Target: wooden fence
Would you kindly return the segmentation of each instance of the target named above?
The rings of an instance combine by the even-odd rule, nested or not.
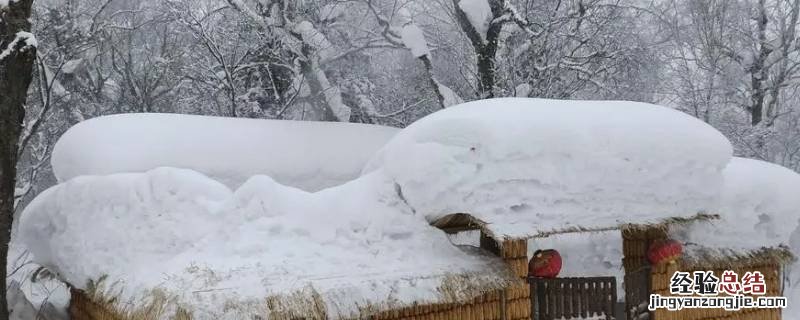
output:
[[[651,269],[649,266],[644,266],[633,272],[626,274],[624,279],[625,289],[626,313],[627,319],[650,319],[648,307],[650,296],[652,290],[650,285]]]
[[[595,316],[604,316],[608,320],[614,320],[614,310],[617,299],[616,279],[612,277],[566,278],[543,279],[543,278],[530,277],[528,279],[531,289],[532,320],[551,320]]]

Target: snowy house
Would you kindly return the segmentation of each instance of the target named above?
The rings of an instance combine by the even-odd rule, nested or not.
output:
[[[651,232],[647,240],[651,241],[667,237],[683,242],[685,250],[677,264],[670,264],[652,268],[650,290],[665,295],[669,294],[670,276],[675,272],[713,271],[720,279],[725,271],[734,271],[741,280],[748,273],[758,272],[763,275],[766,288],[765,296],[783,296],[789,277],[789,265],[797,254],[800,244],[791,238],[800,232],[798,221],[800,217],[800,199],[796,196],[800,187],[800,175],[790,170],[777,165],[757,160],[733,158],[724,171],[724,180],[719,207],[720,219],[664,230],[665,232]],[[781,319],[781,308],[752,309],[743,309],[739,311],[727,311],[719,308],[683,310],[681,319]],[[655,319],[676,319],[674,315],[662,310]]]
[[[710,126],[678,111],[643,103],[615,101],[567,101],[532,99],[493,99],[458,105],[430,115],[399,131],[347,124],[283,123],[190,117],[172,116],[121,116],[84,124],[67,132],[56,148],[52,164],[61,183],[38,196],[23,212],[18,232],[37,260],[73,286],[73,319],[285,319],[360,318],[383,319],[530,319],[533,315],[552,316],[551,305],[565,318],[594,315],[612,319],[616,280],[575,277],[545,281],[532,292],[529,282],[529,240],[592,232],[621,232],[626,289],[659,291],[661,266],[640,271],[651,243],[666,237],[688,242],[707,231],[692,231],[710,220],[730,221],[718,204],[725,199],[727,169],[733,153],[729,142]],[[699,265],[713,260],[686,258],[663,268]],[[552,304],[538,295],[545,287],[559,293]],[[259,150],[252,138],[277,147]],[[457,235],[467,233],[476,238],[466,242]],[[768,259],[783,256],[770,248]],[[725,253],[717,256],[723,261],[736,256]],[[681,311],[682,319],[701,319]],[[764,319],[744,314],[735,319]],[[665,319],[657,311],[652,319]],[[741,259],[761,257],[744,254]]]

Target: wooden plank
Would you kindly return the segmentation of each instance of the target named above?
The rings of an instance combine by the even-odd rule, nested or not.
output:
[[[573,311],[572,309],[571,317],[575,318],[579,317],[580,313],[580,290],[579,285],[581,284],[577,281],[573,281],[571,285],[572,287],[572,295],[571,297],[572,301],[572,305]]]
[[[570,289],[571,287],[570,282],[563,282],[562,287],[563,285],[561,302],[562,304],[562,311],[561,315],[563,316],[568,315],[570,314],[571,304],[570,297],[571,299],[570,293]]]
[[[546,283],[541,280],[537,280],[537,288],[536,293],[538,304],[538,311],[537,309],[538,316],[536,320],[543,320],[547,319],[546,292]]]
[[[581,307],[581,311],[580,316],[585,317],[583,318],[588,317],[588,308],[589,292],[586,287],[586,282],[581,282],[579,284],[581,292],[580,291]]]
[[[553,318],[557,318],[558,312],[557,305],[558,283],[557,281],[548,279],[548,309],[549,309],[548,316]]]
[[[600,297],[594,295],[594,285],[598,283],[597,279],[591,279],[591,281],[586,282],[585,287],[586,292],[585,296],[587,297],[586,306],[585,308],[588,316],[592,316],[592,313],[596,311],[595,307]]]
[[[530,287],[531,311],[531,320],[536,320],[537,318],[536,314],[537,314],[539,308],[538,305],[537,284],[536,282],[532,280],[534,278],[529,278]]]
[[[508,320],[507,315],[507,309],[508,303],[507,299],[506,290],[504,289],[500,291],[500,319],[503,320]]]
[[[564,287],[565,283],[563,281],[559,281],[555,283],[555,287],[554,294],[556,299],[554,309],[554,317],[559,318],[563,317],[564,313],[564,309],[563,304],[564,306],[565,292]]]
[[[561,278],[551,279],[529,278],[529,287],[519,287],[519,294],[514,290],[512,305],[514,317],[531,314],[533,320],[549,320],[553,319],[586,317],[605,314],[607,319],[613,319],[615,306],[617,298],[616,293],[616,279],[612,277],[593,277],[591,278]],[[640,293],[636,293],[632,296],[640,296]]]
[[[602,283],[602,288],[600,283],[597,286],[597,294],[603,299],[597,299],[597,309],[602,311],[606,313],[606,316],[614,314],[614,305],[609,303],[611,296],[611,284],[607,278]]]
[[[565,310],[564,314],[563,314],[565,318],[572,318],[572,315],[575,314],[577,300],[575,298],[575,283],[574,279],[569,278],[564,280],[565,282]]]
[[[616,279],[611,278],[610,282],[611,286],[610,291],[611,289],[611,294],[610,311],[607,315],[607,320],[611,320],[614,319],[615,313],[615,307],[617,303],[618,298],[617,295],[617,288]]]
[[[600,279],[593,283],[592,294],[596,297],[593,301],[591,308],[592,313],[602,314],[605,313],[607,314],[607,310],[606,310],[608,298],[608,288],[606,280]]]

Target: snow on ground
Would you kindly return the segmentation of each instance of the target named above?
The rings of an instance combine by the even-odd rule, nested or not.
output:
[[[313,289],[323,297],[329,312],[346,314],[370,303],[428,301],[444,299],[438,290],[451,274],[475,274],[474,278],[490,282],[503,279],[498,260],[473,252],[462,251],[449,243],[445,234],[412,214],[395,192],[392,184],[377,172],[341,186],[313,193],[281,185],[266,176],[255,176],[235,191],[190,169],[159,168],[147,172],[78,177],[51,188],[37,197],[22,214],[19,230],[36,261],[56,271],[68,282],[79,287],[85,287],[89,280],[104,275],[122,291],[121,301],[137,298],[149,290],[159,288],[176,295],[179,302],[190,307],[199,319],[236,318],[262,306],[264,297]],[[221,312],[229,301],[243,309]]]
[[[488,224],[495,237],[512,236],[529,236],[576,227],[614,227],[621,223],[646,223],[676,216],[690,216],[714,208],[722,178],[721,172],[731,157],[731,145],[721,134],[706,124],[679,111],[643,103],[615,101],[568,101],[537,99],[506,98],[470,102],[439,111],[412,124],[398,134],[370,161],[365,172],[381,168],[397,185],[405,200],[415,211],[431,222],[451,213],[469,213]]]
[[[358,176],[365,162],[397,132],[395,128],[349,123],[311,122],[243,119],[169,114],[123,114],[96,118],[77,124],[61,137],[54,148],[51,161],[55,175],[62,182],[81,175],[101,175],[126,172],[141,172],[164,166],[193,169],[209,176],[235,189],[253,175],[266,174],[283,184],[310,191],[314,191],[340,184]]]

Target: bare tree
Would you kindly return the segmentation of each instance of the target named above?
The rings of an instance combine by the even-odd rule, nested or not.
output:
[[[498,48],[500,33],[503,26],[509,20],[501,18],[505,15],[512,17],[519,18],[511,8],[508,0],[453,0],[454,9],[456,14],[457,22],[469,40],[475,52],[477,63],[478,83],[477,81],[478,98],[494,98],[496,53]],[[520,19],[516,20],[527,25]]]
[[[327,61],[335,58],[335,49],[325,34],[315,27],[312,21],[302,14],[306,4],[304,1],[296,1],[274,0],[258,2],[253,6],[242,0],[228,0],[229,5],[239,11],[256,26],[262,36],[269,42],[276,41],[297,56],[294,60],[297,71],[295,87],[299,92],[308,92],[301,95],[310,99],[309,103],[313,108],[303,110],[304,115],[300,118],[305,119],[305,112],[318,114],[307,118],[312,119],[331,121],[349,121],[352,109],[343,102],[340,88],[331,82],[324,67]]]
[[[32,0],[7,1],[7,5],[0,5],[0,115],[0,183],[0,240],[0,259],[5,267],[8,262],[8,251],[13,221],[14,207],[14,200],[19,139],[22,132],[22,125],[25,115],[25,104],[27,99],[28,87],[32,79],[32,70],[36,55],[36,40],[30,32],[31,26],[28,20],[31,14]],[[2,278],[0,285],[0,319],[9,319],[6,284],[6,268],[2,267]]]
[[[440,107],[445,108],[464,101],[451,89],[440,82],[436,77],[429,47],[423,31],[414,21],[411,12],[406,8],[400,8],[396,5],[392,6],[393,11],[390,16],[398,16],[400,26],[393,25],[392,19],[381,13],[379,8],[376,7],[374,0],[361,0],[368,6],[369,10],[374,16],[379,24],[382,28],[382,34],[387,42],[397,47],[404,47],[408,49],[415,58],[419,60],[425,71],[430,86],[436,94]]]

